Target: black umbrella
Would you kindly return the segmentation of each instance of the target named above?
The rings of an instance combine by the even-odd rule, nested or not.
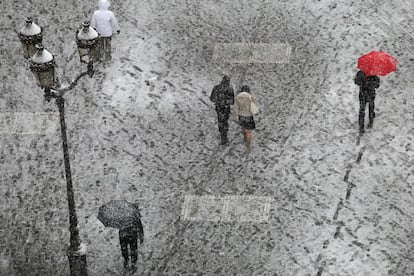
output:
[[[122,229],[137,225],[140,220],[140,213],[137,205],[124,200],[113,200],[103,205],[99,209],[98,218],[106,227],[110,227],[120,229]]]

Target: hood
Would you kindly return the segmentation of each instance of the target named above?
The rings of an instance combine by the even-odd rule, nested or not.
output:
[[[99,0],[99,1],[98,5],[100,10],[108,10],[108,9],[110,5],[111,4],[107,1],[109,0]]]
[[[221,87],[229,87],[230,85],[230,79],[223,79],[220,84]]]
[[[221,83],[224,84],[230,84],[230,77],[226,75],[224,75],[222,80]]]

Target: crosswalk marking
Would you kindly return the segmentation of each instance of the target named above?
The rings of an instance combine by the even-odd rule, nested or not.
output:
[[[54,112],[16,112],[14,113],[4,113],[0,114],[0,134],[15,135],[13,134],[24,135],[49,134],[54,133],[58,130],[59,118],[58,114]]]
[[[224,221],[255,222],[260,222],[267,221],[269,216],[271,197],[263,196],[206,196],[186,195],[183,206],[181,215],[184,220],[201,221]]]

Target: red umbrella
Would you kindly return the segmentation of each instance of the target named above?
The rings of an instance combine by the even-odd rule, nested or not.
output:
[[[358,60],[357,68],[364,72],[367,76],[384,76],[391,72],[396,71],[397,60],[393,57],[386,53],[381,51],[373,51],[360,57]]]

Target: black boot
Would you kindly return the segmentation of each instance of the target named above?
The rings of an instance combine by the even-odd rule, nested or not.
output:
[[[359,130],[359,134],[362,135],[363,135],[365,131],[364,128],[360,128]]]
[[[223,135],[222,133],[221,138],[221,145],[228,145],[229,143],[227,136],[228,135]]]
[[[130,269],[131,273],[135,273],[137,271],[137,267],[135,263],[132,263],[130,267]]]
[[[131,258],[131,262],[130,269],[132,273],[135,273],[137,269],[137,258],[138,260],[137,252],[134,253],[136,254],[132,254]]]
[[[373,117],[371,120],[370,118],[367,128],[372,128],[373,126],[373,120],[374,122]]]
[[[124,267],[124,269],[128,269],[129,267],[129,263],[127,259],[124,259],[123,265]]]

